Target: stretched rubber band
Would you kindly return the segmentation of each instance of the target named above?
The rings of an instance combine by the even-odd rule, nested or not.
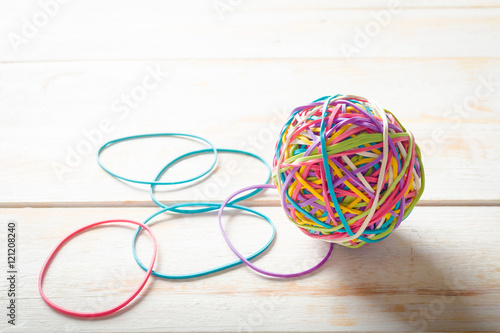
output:
[[[216,165],[217,161],[217,150],[213,144],[207,140],[199,136],[189,134],[177,133],[155,133],[151,134],[148,134],[129,136],[113,140],[110,141],[101,146],[97,152],[97,162],[101,168],[113,177],[132,183],[152,185],[177,185],[191,182],[199,179],[211,172]],[[169,182],[139,180],[121,176],[104,166],[104,165],[100,158],[101,153],[109,147],[120,142],[132,140],[156,137],[163,137],[165,136],[173,136],[193,138],[205,142],[210,147],[214,154],[214,160],[208,169],[196,176],[185,180]]]
[[[223,236],[226,242],[236,256],[250,268],[255,271],[264,275],[273,277],[286,278],[293,278],[302,276],[311,273],[319,268],[328,260],[331,255],[333,251],[333,243],[331,243],[328,251],[325,257],[317,264],[311,268],[300,272],[288,274],[276,273],[264,270],[258,267],[245,258],[233,245],[226,234],[222,225],[222,215],[225,207],[227,206],[231,199],[240,194],[252,190],[259,189],[276,188],[271,184],[263,184],[259,185],[255,185],[246,187],[239,190],[230,195],[222,204],[220,208],[218,216],[220,229]]]
[[[85,226],[74,231],[65,237],[52,251],[44,263],[41,269],[38,281],[38,286],[40,294],[45,302],[53,309],[64,314],[77,317],[88,318],[106,316],[114,313],[125,307],[128,304],[137,296],[144,287],[150,276],[151,276],[156,258],[157,250],[157,243],[154,235],[150,228],[138,222],[129,220],[107,220],[105,221],[97,222]],[[42,286],[45,273],[51,262],[60,248],[70,239],[80,233],[93,227],[105,224],[109,224],[111,223],[128,223],[138,225],[145,229],[150,235],[153,241],[154,245],[153,255],[150,264],[150,266],[147,270],[146,274],[138,288],[125,301],[114,307],[108,310],[97,312],[81,312],[69,310],[62,307],[49,300],[47,296],[44,294]]]
[[[238,265],[242,263],[242,260],[237,260],[232,262],[213,268],[194,273],[186,274],[167,274],[159,273],[153,270],[151,274],[157,277],[168,279],[187,279],[194,278],[211,274],[225,270]],[[257,251],[245,258],[246,260],[250,260],[258,256],[268,248],[273,241],[276,233],[275,227],[271,219],[265,215],[253,209],[244,206],[236,205],[229,205],[230,207],[246,211],[254,214],[266,220],[272,228],[272,233],[270,238],[264,246]],[[201,206],[210,208],[210,210],[216,210],[221,207],[221,203],[212,202],[207,202],[203,203],[184,203],[166,207],[154,213],[144,221],[144,225],[152,219],[160,214],[170,211],[175,211],[175,209],[183,207],[197,207]],[[133,255],[137,263],[143,270],[147,269],[138,257],[135,246],[137,238],[141,228],[138,228],[134,236],[132,247],[133,249]]]

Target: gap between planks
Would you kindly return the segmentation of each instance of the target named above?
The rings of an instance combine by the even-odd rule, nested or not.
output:
[[[158,207],[151,201],[103,201],[99,202],[0,202],[0,208],[105,208],[126,207],[131,208]],[[428,207],[500,207],[500,200],[423,200],[418,203],[417,206]],[[244,204],[245,206],[254,207],[276,207],[280,206],[279,201],[272,200],[264,200],[262,201],[250,201]],[[187,203],[192,201],[184,201],[166,201],[167,204]]]
[[[177,62],[191,62],[230,61],[311,61],[342,60],[346,58],[342,56],[335,57],[334,56],[330,58],[312,57],[300,57],[296,58],[284,57],[213,57],[187,58],[183,57],[165,58],[141,58],[113,59],[109,58],[93,59],[67,59],[25,60],[0,60],[0,64],[27,64],[62,63],[86,63],[109,62]],[[494,56],[490,56],[442,57],[428,57],[424,58],[420,57],[403,57],[399,56],[393,57],[374,56],[372,57],[354,56],[348,60],[350,61],[365,60],[418,60],[457,60],[500,60],[500,57]]]

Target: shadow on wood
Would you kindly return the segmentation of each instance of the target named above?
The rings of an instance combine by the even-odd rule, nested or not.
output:
[[[339,280],[330,291],[339,296],[355,296],[357,301],[354,306],[367,308],[362,313],[369,313],[371,318],[358,318],[362,321],[373,322],[375,330],[385,326],[393,327],[392,322],[398,322],[396,328],[423,331],[460,330],[466,328],[485,331],[489,327],[482,327],[483,321],[477,317],[471,306],[469,297],[475,297],[479,292],[464,284],[470,280],[468,271],[461,271],[459,276],[453,273],[453,263],[445,261],[446,256],[442,254],[434,255],[436,251],[443,251],[443,247],[429,247],[430,242],[415,241],[420,237],[417,230],[409,229],[404,231],[396,232],[379,244],[367,245],[359,249],[353,250],[339,247],[335,249],[334,257],[327,265],[327,269],[334,271]]]

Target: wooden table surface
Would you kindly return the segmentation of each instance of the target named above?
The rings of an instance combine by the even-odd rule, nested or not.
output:
[[[4,250],[0,265],[7,275],[7,224],[15,221],[17,232],[16,326],[7,323],[8,279],[0,279],[0,332],[201,332],[234,331],[279,332],[360,331],[386,332],[407,331],[500,331],[500,133],[500,0],[351,0],[288,0],[96,1],[3,1],[0,6],[0,248]],[[147,187],[129,185],[111,178],[96,164],[95,151],[105,141],[127,135],[161,132],[185,132],[201,135],[221,148],[240,148],[261,154],[270,162],[280,126],[289,110],[326,94],[351,93],[372,98],[396,115],[415,136],[421,148],[427,177],[426,192],[409,218],[385,241],[355,250],[339,247],[321,270],[302,278],[283,280],[264,278],[243,266],[195,280],[164,280],[152,277],[138,299],[117,315],[97,320],[79,320],[56,313],[43,302],[37,290],[38,273],[45,258],[61,238],[78,227],[95,221],[118,218],[142,221],[157,210],[150,199]],[[134,227],[99,227],[76,238],[65,247],[50,268],[43,288],[56,303],[78,311],[98,311],[122,301],[139,283],[144,274],[132,258],[130,245]],[[235,259],[219,233],[216,212],[192,216],[162,215],[150,224],[159,242],[157,270],[174,274],[195,272]],[[310,267],[327,252],[328,245],[305,237],[285,219],[274,189],[244,202],[273,218],[279,230],[274,245],[256,263],[265,268],[288,273]],[[216,171],[196,185],[160,189],[159,196],[166,204],[196,200],[218,202],[237,189],[265,181],[265,168],[252,158],[222,153]],[[112,148],[102,156],[106,164],[122,174],[150,179],[168,160],[203,145],[187,140],[172,138],[130,142]],[[267,224],[252,215],[229,211],[225,222],[230,238],[247,255],[264,244],[271,231]],[[210,156],[198,156],[176,166],[164,177],[173,180],[196,175],[210,163]],[[146,261],[152,250],[149,238],[140,236],[137,247],[140,258]]]

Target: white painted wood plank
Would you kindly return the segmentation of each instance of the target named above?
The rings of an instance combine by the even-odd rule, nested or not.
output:
[[[1,64],[0,133],[0,201],[3,206],[78,205],[151,205],[148,193],[115,181],[97,166],[94,153],[103,142],[126,135],[160,132],[183,132],[201,134],[219,147],[245,149],[261,154],[270,162],[283,116],[293,108],[323,95],[340,92],[354,93],[372,98],[395,114],[415,135],[423,150],[428,183],[422,202],[458,200],[500,200],[500,180],[494,170],[499,162],[498,132],[500,96],[499,84],[500,76],[494,73],[500,65],[499,60],[472,59],[456,60],[427,59],[385,60],[355,60],[348,66],[341,60],[311,60],[110,62]],[[159,197],[166,201],[222,200],[230,193],[244,186],[264,182],[265,169],[254,159],[221,153],[218,169],[205,183],[179,191],[160,193]],[[153,177],[163,165],[180,154],[203,146],[184,140],[167,140],[137,142],[113,148],[103,156],[106,163],[116,171],[131,176]],[[127,108],[121,98],[138,88],[150,68],[171,73],[148,93],[143,101]],[[177,180],[198,174],[210,162],[210,156],[203,156],[179,165],[166,179]],[[261,202],[277,202],[275,193],[270,192],[259,198]],[[104,119],[109,119],[112,129],[103,134],[101,126]],[[67,165],[63,171],[54,168]]]
[[[326,6],[324,1],[309,5],[303,1],[288,5],[283,2],[277,5],[268,5],[263,2],[253,5],[248,1],[218,12],[209,1],[180,5],[176,2],[133,2],[104,4],[95,1],[71,2],[53,10],[53,17],[47,16],[36,2],[18,4],[13,2],[5,4],[0,17],[0,34],[7,37],[0,40],[0,61],[102,60],[202,58],[333,58],[360,57],[364,58],[433,57],[498,57],[499,24],[500,8],[470,8],[470,1],[467,8],[447,8],[455,6],[450,0],[434,5],[429,1],[422,4],[423,9],[400,8],[390,13],[390,1],[380,1],[370,5],[367,1],[347,6],[352,9],[364,5],[376,7],[362,10],[338,8],[339,4],[346,6],[344,2],[335,1]],[[498,2],[479,2],[476,6],[498,6]],[[440,9],[425,9],[426,6],[444,6]],[[420,7],[416,0],[409,6]],[[457,6],[464,6],[466,2],[460,1]],[[382,9],[386,14],[378,14]]]
[[[303,0],[279,0],[271,2],[263,0],[256,0],[252,1],[240,1],[241,7],[251,9],[266,10],[285,9],[285,8],[306,10],[315,9],[347,9],[345,8],[355,9],[386,8],[395,2],[384,0],[352,0],[348,2],[333,0],[317,0],[313,1]],[[468,8],[483,7],[496,7],[500,6],[500,1],[496,0],[457,0],[453,1],[439,0],[403,0],[398,3],[403,8],[456,8],[464,7]],[[199,0],[201,8],[204,2]],[[190,7],[187,3],[183,6]],[[191,3],[191,8],[193,7]]]
[[[37,274],[46,255],[59,239],[77,227],[97,220],[120,217],[140,220],[156,210],[149,208],[52,209],[0,209],[2,225],[9,220],[17,220],[19,233],[19,322],[24,331],[53,332],[71,331],[88,332],[122,332],[136,330],[147,332],[188,331],[354,331],[495,331],[499,322],[500,268],[497,258],[500,254],[498,242],[500,207],[461,208],[453,207],[417,207],[409,218],[386,241],[356,250],[337,247],[325,268],[305,278],[285,281],[263,278],[242,267],[220,274],[192,281],[166,281],[155,279],[148,283],[148,290],[135,305],[117,316],[103,320],[81,321],[59,315],[43,303],[36,289]],[[142,273],[131,258],[130,239],[133,229],[110,227],[93,230],[75,239],[64,248],[49,271],[45,286],[47,292],[59,303],[76,309],[105,307],[114,304],[136,285]],[[160,243],[159,268],[172,272],[188,272],[233,258],[221,239],[214,213],[189,218],[165,216],[166,221],[154,223],[152,227]],[[278,228],[278,238],[269,253],[256,262],[264,268],[285,271],[306,267],[326,251],[326,244],[308,239],[285,220],[279,207],[257,207],[273,218]],[[228,216],[226,223],[230,236],[242,251],[250,251],[261,244],[268,232],[266,225],[253,217],[238,215]],[[141,258],[148,256],[148,241],[140,238],[138,249]],[[0,246],[5,247],[5,237],[1,236]],[[7,301],[2,292],[0,302]]]

